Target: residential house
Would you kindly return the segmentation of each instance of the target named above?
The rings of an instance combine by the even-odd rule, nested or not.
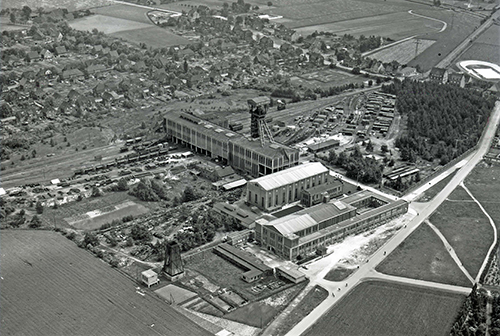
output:
[[[448,75],[448,83],[452,85],[456,85],[462,88],[464,88],[466,83],[466,78],[464,74],[462,73],[452,73]]]
[[[106,71],[106,67],[102,64],[94,64],[87,67],[86,70],[89,75],[94,75],[100,72]]]
[[[57,56],[61,56],[67,54],[67,50],[66,50],[65,46],[59,46],[55,48],[55,53]]]
[[[119,56],[118,52],[115,50],[111,50],[109,53],[109,57],[111,57],[111,59],[117,59]]]
[[[71,69],[62,72],[61,77],[63,80],[74,79],[79,79],[84,77],[84,76],[83,72],[78,69]]]
[[[141,60],[137,62],[132,66],[132,69],[136,72],[138,72],[146,70],[146,65],[144,61]]]
[[[439,68],[435,67],[433,67],[430,72],[429,75],[429,79],[436,82],[441,83],[443,84],[447,82],[448,78],[448,73],[446,69]]]
[[[190,48],[186,48],[179,51],[178,52],[179,59],[191,59],[195,56],[195,52],[191,49]]]
[[[30,62],[41,60],[41,56],[38,52],[34,51],[31,51],[27,53],[26,58],[27,61]]]
[[[94,96],[101,96],[105,91],[105,87],[103,83],[98,83],[93,89],[92,91]]]
[[[53,59],[53,55],[49,50],[45,50],[43,53],[43,58],[47,60]]]

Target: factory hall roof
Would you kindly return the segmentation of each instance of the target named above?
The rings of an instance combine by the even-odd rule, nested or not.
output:
[[[325,221],[356,209],[357,208],[339,201],[331,201],[327,203],[322,203],[312,207],[304,209],[293,214],[288,215],[284,217],[273,220],[265,224],[273,227],[284,236],[288,236],[295,233],[306,229],[310,227]]]
[[[328,169],[318,162],[312,162],[300,165],[283,170],[269,175],[260,177],[250,181],[250,183],[254,183],[257,184],[265,190],[271,190],[314,176],[319,174],[328,172]]]

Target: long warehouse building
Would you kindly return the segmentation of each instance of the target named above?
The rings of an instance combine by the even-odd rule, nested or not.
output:
[[[177,112],[172,112],[165,115],[164,125],[167,136],[171,141],[185,145],[194,151],[220,160],[230,165],[235,169],[255,177],[271,174],[293,166],[297,165],[299,161],[299,150],[277,143],[264,143],[257,139],[249,139],[240,134],[187,113]]]
[[[348,235],[360,233],[383,224],[396,217],[406,213],[408,209],[408,203],[402,199],[394,201],[369,191],[362,191],[339,200],[328,201],[325,197],[325,202],[283,217],[267,219],[264,217],[257,220],[255,226],[255,239],[265,248],[288,260],[296,260],[314,252],[320,247],[330,245],[343,239]]]

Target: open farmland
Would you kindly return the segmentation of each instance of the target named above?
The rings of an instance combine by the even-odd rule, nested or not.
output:
[[[436,226],[446,238],[457,254],[459,258],[472,277],[476,276],[482,264],[493,241],[493,230],[487,218],[476,203],[470,198],[463,200],[468,195],[463,195],[461,186],[450,195],[450,199],[442,203],[430,218],[430,222]]]
[[[395,40],[397,40],[411,36],[420,35],[435,32],[440,30],[444,24],[409,14],[406,10],[405,12],[390,13],[368,17],[352,19],[344,21],[327,23],[323,24],[297,28],[297,31],[304,35],[310,34],[317,30],[330,32],[338,35],[349,34],[357,37],[361,35],[369,36],[372,35],[389,37]]]
[[[146,23],[137,22],[129,20],[118,18],[102,15],[93,15],[72,21],[69,25],[73,28],[79,30],[84,30],[91,31],[95,29],[106,34],[110,34],[118,32],[143,28],[151,27],[151,25]]]
[[[419,10],[414,12],[418,14],[435,18],[446,22],[448,25],[446,30],[442,32],[427,33],[423,35],[418,36],[423,39],[436,40],[436,42],[411,61],[408,65],[413,66],[419,65],[425,71],[429,70],[443,59],[480,25],[480,18],[465,12],[454,12],[442,10],[430,9]]]
[[[110,6],[102,7],[92,9],[92,12],[105,16],[118,18],[136,22],[139,22],[152,25],[153,24],[150,20],[147,15],[148,9],[127,5],[114,5]]]
[[[422,53],[426,49],[430,47],[436,41],[430,40],[425,40],[419,39],[417,48],[417,40],[411,39],[406,41],[385,49],[381,50],[369,55],[370,58],[378,60],[384,63],[389,63],[394,60],[402,64],[406,64],[410,62],[416,55]]]
[[[144,43],[149,46],[157,48],[167,47],[176,45],[184,45],[192,43],[188,39],[174,34],[163,28],[155,26],[146,27],[137,29],[120,31],[121,32],[116,32],[110,35],[118,38],[122,38],[128,41],[136,43]]]
[[[489,28],[475,40],[465,52],[459,57],[459,61],[466,60],[477,60],[495,63],[500,65],[500,38],[499,40],[500,32],[500,26],[496,25],[493,25]]]
[[[79,1],[71,0],[21,0],[23,1],[15,0],[2,0],[1,7],[4,8],[21,8],[26,5],[33,9],[37,8],[42,7],[47,10],[49,9],[62,8],[68,9],[70,11],[85,9],[101,6],[105,6],[110,4],[113,2],[110,0],[77,0]]]
[[[383,273],[391,275],[461,286],[470,286],[471,284],[469,280],[456,264],[447,251],[443,243],[437,235],[427,224],[423,223],[417,229],[377,266],[376,270]]]
[[[10,251],[1,255],[2,274],[1,287],[2,322],[0,328],[2,335],[161,335],[211,335],[160,300],[154,293],[135,289],[139,285],[57,233],[49,231],[24,231],[1,231],[0,240],[3,251]]]
[[[381,281],[368,281],[360,284],[355,288],[337,305],[319,320],[305,335],[310,336],[348,335],[365,336],[382,335],[386,336],[415,335],[448,335],[452,324],[465,297],[464,295],[418,287]]]

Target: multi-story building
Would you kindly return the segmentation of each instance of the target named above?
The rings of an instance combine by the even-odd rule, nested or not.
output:
[[[271,174],[293,166],[297,165],[299,161],[299,150],[274,142],[264,142],[257,139],[249,139],[240,134],[192,115],[180,112],[172,112],[165,115],[164,125],[168,138],[173,142],[185,145],[195,152],[207,155],[231,166],[235,169],[255,177]]]
[[[284,205],[296,201],[301,200],[301,195],[304,190],[328,183],[330,179],[334,180],[329,174],[329,170],[318,162],[311,162],[292,167],[269,175],[257,178],[248,182],[247,187],[247,203],[266,211],[272,211],[280,208]]]
[[[327,183],[318,185],[314,187],[307,189],[302,192],[301,200],[304,205],[308,207],[318,204],[323,202],[324,197],[327,197],[328,199],[337,197],[343,194],[343,186],[344,184],[342,180],[330,178],[332,179]]]
[[[320,247],[330,245],[345,238],[349,235],[359,233],[380,225],[408,211],[408,203],[402,199],[394,201],[369,191],[362,191],[340,200],[328,201],[283,217],[274,219],[269,215],[256,221],[255,230],[255,239],[264,247],[282,257],[289,260],[294,260],[314,252]]]

